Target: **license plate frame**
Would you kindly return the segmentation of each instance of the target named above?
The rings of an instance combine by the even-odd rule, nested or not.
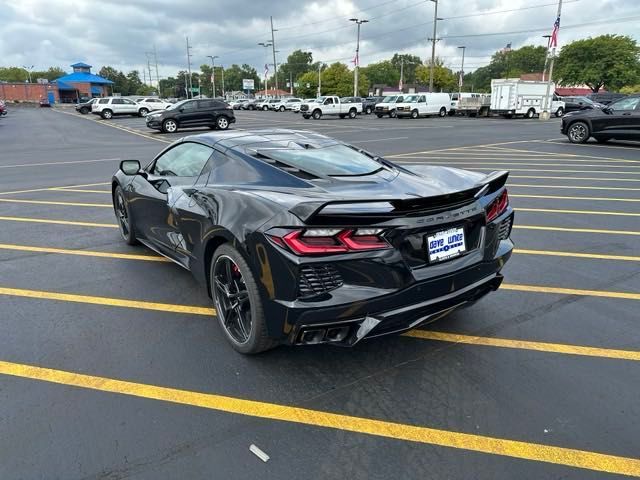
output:
[[[467,253],[466,236],[464,227],[453,227],[426,235],[426,247],[428,260],[430,264],[438,263],[457,258]]]

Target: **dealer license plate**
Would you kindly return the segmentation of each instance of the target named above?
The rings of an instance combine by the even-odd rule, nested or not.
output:
[[[429,262],[436,262],[457,257],[466,251],[464,232],[464,228],[453,228],[448,230],[439,232],[433,235],[427,237],[427,243]]]

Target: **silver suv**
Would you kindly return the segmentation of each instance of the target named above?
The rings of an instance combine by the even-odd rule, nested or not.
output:
[[[148,108],[133,101],[132,100],[120,97],[105,97],[94,102],[91,107],[91,113],[99,115],[104,119],[110,119],[114,116],[119,115],[124,115],[145,116],[149,110]]]

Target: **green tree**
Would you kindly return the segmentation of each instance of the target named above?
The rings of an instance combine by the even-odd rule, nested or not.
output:
[[[29,76],[27,70],[17,67],[0,67],[0,80],[7,82],[23,82],[28,81]],[[35,80],[32,76],[32,80],[35,81]]]
[[[554,78],[563,85],[575,85],[586,84],[594,92],[598,92],[604,85],[610,90],[617,90],[627,85],[635,83],[640,79],[640,49],[635,40],[628,36],[614,35],[610,34],[571,42],[562,48],[558,58]]]
[[[279,66],[278,71],[278,77],[279,87],[282,89],[286,89],[286,84],[292,79],[295,83],[299,77],[310,70],[313,64],[313,60],[312,53],[300,50],[296,50],[287,57],[287,61]]]
[[[323,70],[321,75],[322,85],[322,93],[329,95],[336,95],[340,97],[349,96],[353,96],[354,76],[354,72],[350,70],[344,63],[336,62]],[[365,97],[368,91],[369,83],[366,73],[360,71],[358,94]]]
[[[113,87],[113,93],[119,93],[123,95],[129,95],[128,91],[129,91],[128,79],[123,72],[119,71],[112,67],[108,66],[103,66],[99,71],[99,75],[110,80],[114,82]]]
[[[635,84],[637,85],[629,85],[624,87],[620,89],[620,93],[629,94],[639,94],[640,92],[640,84]]]
[[[416,75],[415,72],[417,67],[422,64],[422,62],[419,56],[408,54],[401,54],[395,53],[390,61],[397,71],[398,73],[398,82],[388,83],[388,85],[393,85],[399,82],[401,67],[403,70],[404,83],[415,83],[416,79]],[[404,60],[404,66],[402,66]]]
[[[370,64],[360,69],[361,74],[364,73],[367,77],[372,85],[381,84],[392,86],[398,85],[400,77],[400,70],[393,64],[391,60],[386,60]],[[413,77],[415,81],[415,72]],[[405,75],[405,82],[407,78]]]
[[[434,63],[433,86],[435,91],[452,91],[457,89],[457,78],[452,70],[444,66],[443,62],[440,58],[436,58]],[[416,69],[416,79],[418,83],[428,85],[430,80],[430,71],[431,61],[427,63],[418,65]]]

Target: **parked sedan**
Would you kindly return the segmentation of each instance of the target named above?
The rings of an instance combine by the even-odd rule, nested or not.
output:
[[[256,110],[257,106],[258,100],[254,99],[251,99],[243,101],[240,107],[243,110]]]
[[[75,106],[75,110],[83,115],[91,112],[92,106],[98,99],[97,98],[93,98],[91,99],[81,103],[79,103]]]
[[[498,289],[503,279],[501,272],[514,247],[510,239],[513,217],[505,186],[508,171],[486,175],[442,166],[398,165],[358,148],[313,132],[276,129],[195,135],[180,139],[163,151],[142,170],[139,160],[123,160],[112,180],[113,204],[122,237],[129,244],[141,242],[191,271],[206,289],[215,304],[217,322],[232,347],[244,354],[258,353],[280,344],[303,345],[327,343],[350,346],[368,338],[405,331],[425,322],[433,321]],[[148,278],[148,287],[153,289],[154,278]]]
[[[603,104],[595,102],[588,98],[583,96],[578,96],[576,97],[562,97],[562,101],[565,102],[565,113],[579,110],[597,108],[601,108],[605,106]]]
[[[627,140],[640,140],[640,95],[624,98],[601,109],[596,108],[570,112],[563,117],[561,131],[573,143],[584,143],[591,137],[600,142],[605,142],[612,139]]]
[[[179,128],[200,127],[204,126],[214,129],[226,130],[230,124],[235,123],[235,119],[234,112],[228,104],[220,100],[206,99],[198,100],[185,100],[174,104],[165,110],[149,113],[146,117],[146,123],[147,127],[161,131],[165,133],[175,133]]]

